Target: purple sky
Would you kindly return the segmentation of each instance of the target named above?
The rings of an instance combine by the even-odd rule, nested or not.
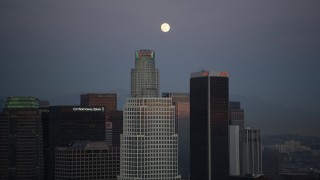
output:
[[[189,73],[204,69],[209,70],[228,71],[230,75],[230,94],[256,97],[269,102],[315,112],[320,111],[320,71],[320,1],[316,0],[270,0],[260,1],[248,0],[236,1],[222,0],[218,1],[170,0],[55,0],[1,0],[0,5],[0,96],[27,95],[45,98],[62,96],[75,93],[104,92],[116,89],[130,90],[130,69],[134,67],[134,51],[141,49],[153,49],[156,53],[156,64],[160,71],[160,83],[161,91],[180,92],[189,92]],[[171,25],[170,33],[162,33],[159,26],[165,21]]]

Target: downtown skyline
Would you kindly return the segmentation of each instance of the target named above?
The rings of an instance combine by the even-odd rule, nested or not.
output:
[[[259,99],[269,103],[314,113],[311,119],[319,116],[318,93],[320,86],[317,82],[320,76],[318,69],[320,56],[318,45],[320,38],[320,24],[318,20],[320,3],[316,1],[282,1],[255,2],[207,1],[196,2],[188,1],[135,2],[123,1],[67,1],[43,2],[38,0],[28,1],[5,1],[0,3],[0,22],[4,25],[0,32],[0,63],[1,67],[0,76],[1,83],[0,96],[35,96],[43,99],[90,92],[108,92],[114,90],[129,90],[130,70],[134,63],[133,52],[139,49],[149,48],[157,52],[157,66],[160,70],[160,92],[188,92],[190,73],[204,69],[226,71],[230,72],[230,94]],[[168,33],[161,32],[160,24],[167,21],[171,27]]]

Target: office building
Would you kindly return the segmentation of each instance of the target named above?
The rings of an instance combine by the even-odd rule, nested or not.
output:
[[[190,177],[190,106],[189,93],[162,93],[162,97],[167,97],[172,98],[173,105],[175,105],[175,132],[179,135],[178,144],[178,155],[179,153],[178,159],[178,163],[179,171],[178,171],[182,178],[182,180],[191,178]]]
[[[120,147],[120,134],[122,134],[123,130],[123,111],[114,111],[109,113],[109,120],[110,121],[106,122],[106,143],[110,146],[115,146]]]
[[[131,70],[131,97],[159,97],[159,70],[155,68],[155,52],[151,50],[141,50],[135,52],[135,68]]]
[[[80,97],[80,105],[83,106],[104,106],[105,108],[106,122],[110,122],[108,118],[111,111],[112,112],[117,110],[117,94],[115,93],[88,93],[86,94],[81,94]]]
[[[116,147],[120,147],[120,134],[124,133],[123,132],[123,111],[114,111],[110,113],[110,118],[111,128],[111,145]],[[108,126],[109,128],[110,126],[110,125]]]
[[[232,125],[239,125],[239,126],[242,130],[244,127],[244,110],[242,109],[241,108],[240,102],[235,102],[231,101],[233,102],[229,102],[229,124]]]
[[[0,179],[19,180],[17,179],[32,180],[43,180],[43,154],[42,133],[41,114],[39,110],[39,106],[38,99],[33,97],[8,97],[5,101],[3,111],[0,115]]]
[[[239,133],[240,135],[239,129],[240,131],[239,125],[230,125],[229,128],[229,165],[230,167],[229,172],[230,176],[240,176],[240,140]]]
[[[55,162],[54,157],[55,147],[63,147],[67,146],[71,144],[75,141],[87,141],[85,140],[94,141],[105,141],[105,114],[104,112],[105,108],[101,106],[92,107],[86,106],[87,107],[79,106],[51,106],[49,112],[50,110],[49,121],[49,156],[48,160],[49,166],[49,178],[54,180]]]
[[[104,106],[105,108],[104,113],[105,111],[105,140],[109,146],[113,146],[113,137],[115,132],[119,132],[117,130],[113,131],[113,121],[114,120],[116,119],[120,121],[122,121],[122,119],[117,118],[121,117],[117,111],[117,94],[115,93],[88,93],[86,94],[81,94],[80,99],[80,105],[83,106]],[[114,117],[112,121],[110,118],[110,116]],[[116,122],[114,123],[118,124],[121,122]],[[119,133],[116,137],[120,136],[120,134]],[[115,117],[116,114],[118,117]]]
[[[48,174],[49,165],[48,161],[49,153],[49,113],[50,103],[49,101],[39,100],[39,109],[41,113],[42,128],[43,140],[43,147],[44,165],[44,180],[47,180],[49,175]]]
[[[119,180],[123,180],[144,179],[149,180],[153,179],[172,180],[178,180],[182,178],[178,174],[178,136],[175,132],[175,109],[171,98],[163,98],[159,97],[159,85],[158,87],[159,75],[158,70],[155,69],[155,55],[154,51],[148,50],[140,50],[135,53],[135,68],[131,72],[131,98],[128,99],[124,107],[123,118],[123,133],[120,137],[120,163],[121,161]]]
[[[240,141],[240,170],[240,174],[243,175],[249,174],[253,175],[257,175],[262,174],[262,153],[261,134],[259,129],[253,129],[249,127],[244,128],[246,129],[240,129],[239,133]]]
[[[3,110],[4,99],[0,98],[0,114]]]
[[[190,83],[190,180],[223,180],[228,178],[229,174],[229,145],[228,128],[229,122],[228,113],[229,91],[228,72],[203,71],[201,72],[196,72],[191,74]]]
[[[119,147],[111,147],[107,145],[104,141],[97,142],[85,141],[77,141],[69,146],[63,147],[57,147],[55,151],[55,160],[56,164],[55,173],[56,180],[82,179],[87,180],[91,179],[98,180],[115,180],[119,173],[120,167],[120,152]]]
[[[311,148],[306,146],[300,145],[302,144],[298,141],[290,140],[291,141],[287,141],[282,144],[277,144],[270,147],[272,147],[277,150],[281,153],[291,153],[298,152],[311,151]]]
[[[260,174],[258,175],[253,175],[237,176],[231,176],[227,179],[230,180],[242,180],[240,179],[245,180],[251,180],[249,179],[255,180],[253,179],[260,180],[270,180],[270,179],[265,177],[264,175]]]
[[[240,128],[239,125],[229,125],[229,136],[230,170],[230,175],[233,176],[242,176],[242,177],[250,175],[252,176],[261,175],[262,173],[262,160],[261,139],[260,130],[248,127],[244,129]]]
[[[88,93],[86,94],[81,94],[80,97],[80,105],[83,106],[104,106],[105,108],[105,112],[117,111],[117,94],[115,93]]]

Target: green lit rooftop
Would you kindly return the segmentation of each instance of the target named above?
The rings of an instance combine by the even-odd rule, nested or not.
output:
[[[16,96],[14,97],[9,97],[5,100],[3,108],[6,109],[18,109],[35,108],[39,108],[39,104],[38,99],[34,97]]]

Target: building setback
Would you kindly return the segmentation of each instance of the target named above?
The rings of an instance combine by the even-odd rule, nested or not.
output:
[[[55,164],[55,148],[68,146],[75,141],[87,141],[85,140],[94,141],[105,141],[105,114],[104,112],[105,108],[100,106],[95,107],[87,106],[86,107],[80,106],[51,106],[49,112],[50,110],[49,121],[49,156],[48,160],[49,166],[49,178],[54,180]]]
[[[4,104],[4,109],[3,113],[0,113],[0,179],[5,179],[14,180],[18,179],[31,180],[43,180],[43,155],[42,132],[41,115],[39,108],[38,99],[33,97],[8,97]]]
[[[162,93],[162,97],[168,97],[172,98],[173,105],[175,105],[175,132],[180,135],[179,136],[178,143],[179,141],[178,148],[178,155],[179,153],[178,160],[179,174],[181,174],[183,180],[184,179],[189,179],[190,177],[190,106],[189,93]]]
[[[76,141],[71,146],[63,147],[57,147],[55,151],[55,163],[56,161],[55,176],[56,180],[84,179],[107,180],[115,180],[119,173],[120,163],[120,152],[119,147],[110,147],[103,141],[99,142],[83,141]]]
[[[151,50],[140,50],[135,53],[135,69],[131,69],[131,98],[128,99],[124,107],[123,118],[123,133],[120,137],[120,150],[121,157],[120,174],[117,180],[130,180],[139,179],[152,180],[156,179],[169,180],[178,180],[182,178],[178,173],[178,136],[175,132],[175,109],[171,98],[163,98],[159,97],[159,73],[155,66],[155,53]]]
[[[190,180],[221,180],[226,179],[229,175],[229,150],[228,127],[229,123],[228,119],[229,85],[228,72],[223,72],[204,71],[200,72],[191,73],[190,84]]]

